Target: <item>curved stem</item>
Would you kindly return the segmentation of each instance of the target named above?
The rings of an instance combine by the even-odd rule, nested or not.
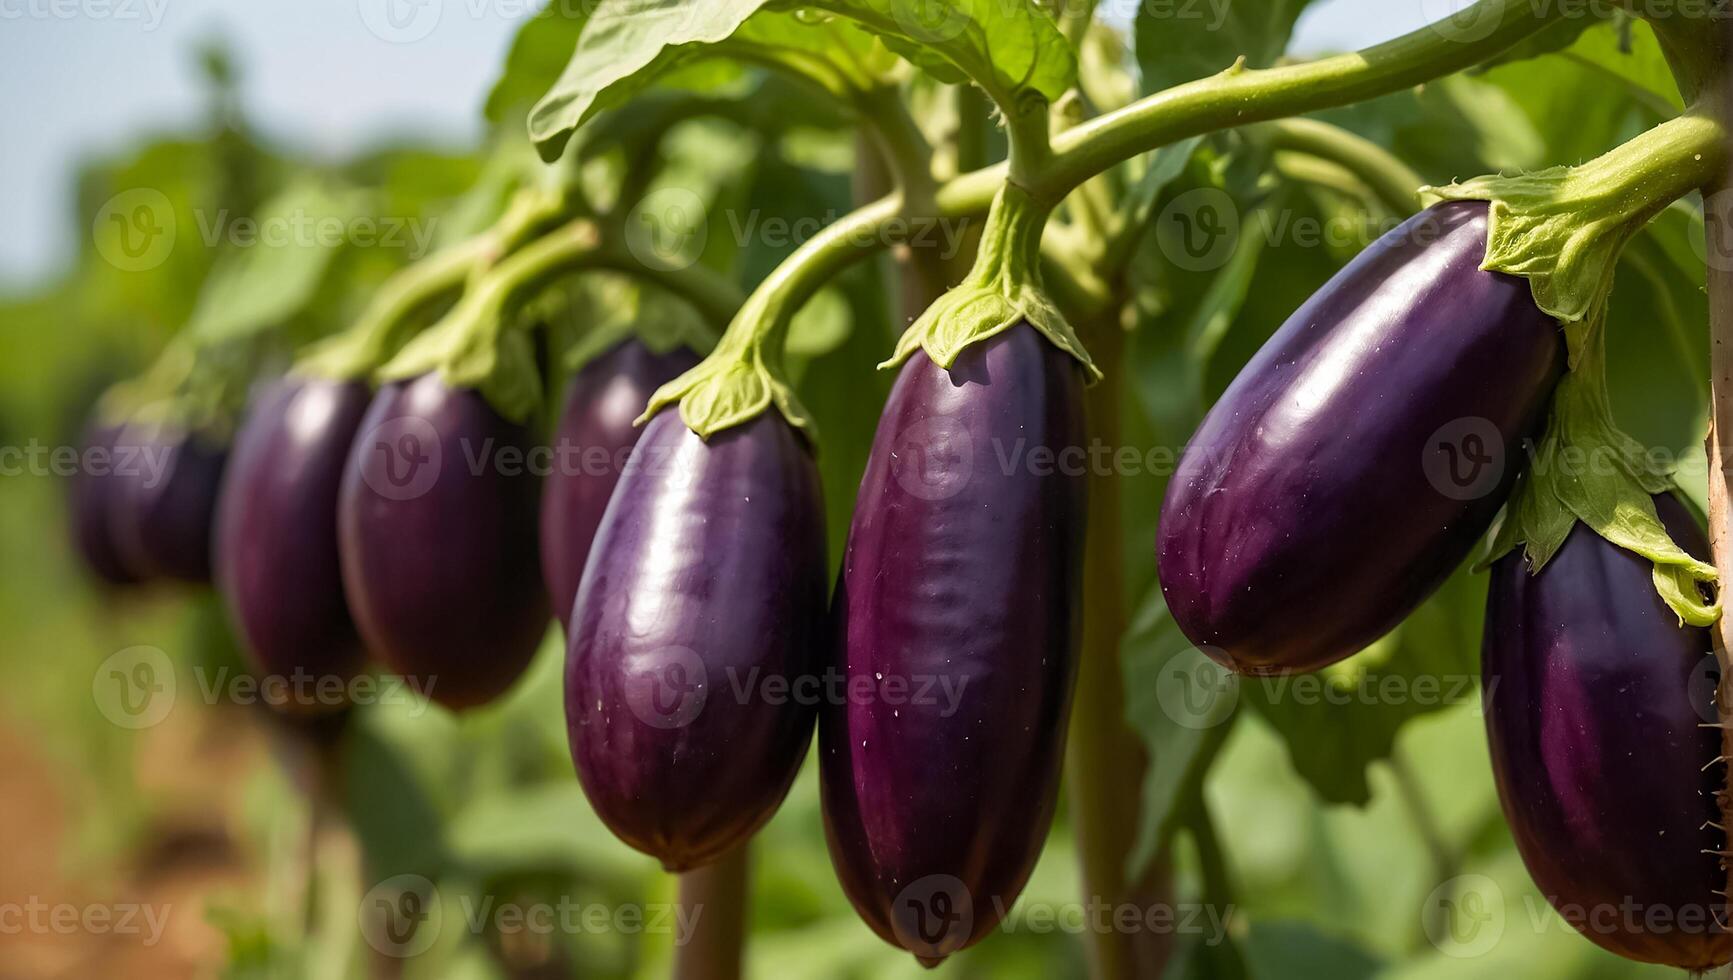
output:
[[[680,875],[678,900],[681,910],[675,921],[694,922],[692,934],[676,947],[671,977],[675,980],[737,980],[741,975],[746,928],[750,845],[742,845],[712,865]]]
[[[1217,75],[1171,88],[1069,130],[1054,141],[1055,157],[1031,191],[1057,202],[1081,183],[1127,159],[1185,137],[1364,100],[1472,67],[1503,51],[1563,15],[1556,4],[1535,5],[1529,0],[1483,0],[1454,17],[1360,52],[1264,70],[1249,70],[1238,64]]]
[[[1399,158],[1375,143],[1339,127],[1313,119],[1295,118],[1272,121],[1252,127],[1253,135],[1264,139],[1275,149],[1296,151],[1334,163],[1351,173],[1375,193],[1380,201],[1397,214],[1411,214],[1420,208],[1419,188],[1427,182]]]

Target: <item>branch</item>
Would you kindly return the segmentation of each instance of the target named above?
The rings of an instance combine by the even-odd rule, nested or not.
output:
[[[1266,139],[1272,148],[1299,152],[1328,161],[1350,172],[1377,196],[1378,200],[1396,214],[1409,215],[1418,210],[1421,204],[1418,192],[1427,182],[1396,156],[1375,143],[1339,127],[1315,120],[1295,118],[1263,123],[1252,128],[1254,135]]]

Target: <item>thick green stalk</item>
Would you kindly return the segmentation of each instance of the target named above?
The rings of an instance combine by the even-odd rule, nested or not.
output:
[[[1173,87],[1068,130],[1054,141],[1055,158],[1029,190],[1054,204],[1084,182],[1127,159],[1190,136],[1362,101],[1470,68],[1511,47],[1564,14],[1557,4],[1536,5],[1529,0],[1483,0],[1455,17],[1363,51],[1264,70],[1250,70],[1238,64],[1214,76]],[[1468,33],[1451,25],[1469,24],[1483,25]]]
[[[1111,473],[1091,473],[1083,597],[1083,633],[1064,770],[1086,901],[1147,910],[1173,902],[1171,869],[1164,855],[1135,879],[1128,875],[1126,856],[1138,835],[1141,818],[1141,787],[1149,762],[1142,742],[1126,721],[1120,646],[1128,621],[1123,582],[1124,538],[1121,522],[1121,477]],[[1124,394],[1123,335],[1113,310],[1085,329],[1083,339],[1099,358],[1105,375],[1086,395],[1091,444],[1121,445],[1120,415]],[[1086,943],[1091,976],[1100,980],[1160,976],[1173,950],[1172,937],[1140,932],[1091,933]]]

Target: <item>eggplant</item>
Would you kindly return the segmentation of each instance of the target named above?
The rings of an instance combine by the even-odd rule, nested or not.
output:
[[[817,678],[828,636],[824,626],[827,576],[824,512],[817,466],[803,438],[774,411],[704,440],[689,430],[676,411],[663,411],[649,422],[608,505],[574,603],[565,678],[565,709],[571,754],[582,787],[602,820],[622,840],[679,873],[712,863],[751,836],[778,808],[806,754],[816,714]]]
[[[1087,487],[1080,456],[1086,433],[1080,367],[1025,323],[964,350],[948,371],[918,352],[903,366],[883,411],[859,494],[833,608],[846,696],[826,703],[820,722],[821,791],[830,852],[846,894],[874,931],[930,965],[986,936],[1018,897],[1039,855],[1055,807],[1081,623],[1080,598]]]
[[[169,579],[196,584],[211,582],[211,544],[216,502],[227,457],[227,447],[212,435],[167,424],[136,422],[127,425],[115,440],[116,471],[110,491],[109,523],[121,563],[144,579]]]
[[[374,655],[433,700],[455,711],[475,707],[496,699],[523,673],[545,634],[549,615],[537,554],[537,507],[540,485],[531,463],[535,440],[528,426],[502,418],[476,389],[448,387],[435,373],[382,386],[366,412],[346,464],[338,504],[339,551],[345,594],[363,640]]]
[[[1713,728],[1716,673],[1709,630],[1683,626],[1653,588],[1651,563],[1578,524],[1539,574],[1530,574],[1520,549],[1498,560],[1492,569],[1483,642],[1484,711],[1498,795],[1522,857],[1540,892],[1589,940],[1626,958],[1704,972],[1733,958],[1733,940],[1717,923],[1727,876],[1711,851],[1725,850],[1716,795],[1723,788],[1719,729]],[[1658,496],[1655,507],[1673,540],[1695,557],[1709,560],[1709,543],[1691,515],[1671,496]]]
[[[635,422],[656,389],[698,364],[697,356],[683,347],[660,355],[631,337],[583,367],[571,382],[553,446],[554,469],[544,487],[541,505],[541,558],[543,573],[556,616],[567,628],[583,569],[602,518],[624,465],[642,430]]]
[[[1479,269],[1487,243],[1487,206],[1482,202],[1450,202],[1421,212],[1366,249],[1300,308],[1257,353],[1216,403],[1183,453],[1162,505],[1157,547],[1159,578],[1168,608],[1184,634],[1214,660],[1242,674],[1273,675],[1317,669],[1356,653],[1391,629],[1443,583],[1487,529],[1518,477],[1524,441],[1535,436],[1567,357],[1558,323],[1537,308],[1526,279]]]
[[[126,586],[139,583],[144,577],[141,570],[130,566],[122,554],[113,532],[111,499],[119,482],[117,471],[124,464],[116,457],[115,448],[123,426],[91,423],[82,436],[82,464],[72,476],[68,488],[68,508],[74,548],[86,569],[102,583],[109,586]]]
[[[364,652],[344,595],[337,532],[338,497],[346,462],[372,394],[365,382],[291,377],[274,382],[259,394],[237,434],[219,499],[215,546],[217,580],[238,636],[256,668],[265,676],[292,680],[298,693],[306,679],[323,686],[332,677],[346,683],[364,670]],[[341,702],[320,704],[297,701],[276,706],[290,713],[318,713],[344,707]]]

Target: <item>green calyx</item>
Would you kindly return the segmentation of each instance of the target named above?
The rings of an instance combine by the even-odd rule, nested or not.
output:
[[[1674,543],[1658,516],[1651,497],[1675,488],[1670,467],[1660,465],[1643,445],[1617,428],[1612,418],[1605,379],[1605,358],[1602,328],[1595,326],[1578,363],[1561,381],[1553,397],[1550,422],[1487,554],[1487,564],[1523,544],[1531,571],[1538,573],[1562,545],[1577,520],[1616,545],[1652,561],[1654,587],[1683,623],[1707,627],[1719,617],[1719,605],[1704,600],[1698,584],[1716,582],[1716,567],[1693,558]]]
[[[249,382],[255,368],[255,350],[247,343],[200,344],[184,336],[175,339],[144,374],[109,388],[100,401],[95,412],[102,423],[112,425],[139,423],[198,434],[219,442],[227,441],[245,404]]]
[[[681,417],[688,428],[705,440],[722,431],[747,423],[774,406],[790,424],[803,433],[810,442],[816,443],[816,431],[787,378],[782,361],[783,339],[787,325],[761,333],[730,329],[712,354],[690,371],[656,390],[638,423],[643,424],[668,405],[678,403]],[[756,323],[762,304],[755,298],[742,311],[737,322]]]
[[[1487,176],[1463,183],[1421,189],[1426,205],[1448,200],[1483,200],[1491,203],[1487,254],[1481,268],[1527,277],[1539,308],[1567,325],[1595,319],[1610,292],[1614,270],[1625,245],[1652,217],[1680,198],[1714,180],[1726,157],[1723,127],[1707,115],[1687,114],[1661,125],[1601,157],[1577,167],[1558,167],[1518,176]],[[1573,365],[1579,357],[1583,331],[1576,331],[1570,348]]]
[[[437,372],[446,386],[478,389],[498,413],[509,420],[520,422],[530,418],[542,401],[542,385],[530,334],[520,314],[526,301],[551,279],[580,267],[597,253],[601,234],[593,223],[580,218],[520,249],[470,285],[460,302],[439,322],[407,343],[375,376],[383,383]]]
[[[892,357],[881,368],[897,367],[920,349],[938,366],[949,369],[964,349],[1026,322],[1059,348],[1077,359],[1092,382],[1102,377],[1079,338],[1043,286],[1040,265],[1040,242],[1050,210],[1039,204],[1015,183],[1009,183],[999,192],[989,215],[975,266],[963,281],[939,299],[903,334]]]
[[[1705,602],[1698,584],[1717,581],[1715,567],[1690,556],[1674,543],[1657,516],[1651,496],[1674,489],[1673,475],[1641,443],[1619,430],[1612,417],[1605,376],[1605,323],[1616,265],[1625,246],[1648,220],[1679,198],[1713,180],[1725,158],[1723,128],[1706,116],[1688,113],[1587,164],[1512,177],[1495,176],[1422,192],[1428,203],[1444,200],[1483,200],[1491,203],[1487,250],[1481,268],[1528,278],[1537,306],[1564,325],[1570,368],[1554,393],[1548,427],[1508,508],[1486,558],[1488,563],[1523,544],[1531,572],[1540,572],[1579,520],[1607,540],[1652,561],[1655,588],[1683,623],[1705,627],[1719,618],[1719,605]]]

